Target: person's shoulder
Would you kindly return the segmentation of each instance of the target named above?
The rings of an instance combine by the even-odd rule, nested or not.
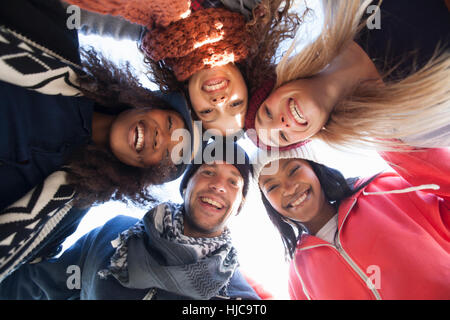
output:
[[[114,238],[124,231],[128,229],[137,223],[139,219],[129,216],[123,215],[118,215],[113,218],[109,220],[104,224],[95,229],[90,232],[89,236],[94,238],[98,240],[99,239],[105,239]]]
[[[131,216],[122,215],[118,215],[108,221],[104,226],[104,227],[111,228],[117,228],[115,227],[123,228],[127,228],[135,224],[140,220],[136,218]]]

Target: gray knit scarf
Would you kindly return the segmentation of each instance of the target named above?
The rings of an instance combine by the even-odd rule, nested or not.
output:
[[[124,286],[128,288],[144,289],[157,288],[183,296],[195,299],[209,299],[217,295],[227,296],[226,290],[228,283],[238,264],[236,250],[231,244],[230,232],[226,229],[219,237],[209,238],[194,238],[183,235],[184,205],[169,203],[159,205],[147,213],[142,220],[123,232],[112,243],[116,250],[110,261],[109,269],[98,271],[100,277],[105,278],[109,275],[113,276]]]

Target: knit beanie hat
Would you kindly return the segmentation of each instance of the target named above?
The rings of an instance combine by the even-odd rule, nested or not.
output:
[[[238,62],[246,58],[249,52],[248,45],[250,41],[249,35],[246,31],[244,17],[240,14],[221,8],[208,8],[193,13],[188,17],[172,23],[166,28],[157,28],[151,29],[143,36],[141,47],[148,57],[155,61],[163,60],[173,71],[178,81],[184,81],[200,70],[228,64],[232,62]]]
[[[261,142],[256,133],[255,128],[255,124],[256,114],[262,104],[268,97],[274,88],[275,84],[275,76],[272,76],[266,81],[257,89],[254,92],[250,98],[249,101],[247,113],[245,121],[245,127],[247,135],[252,142],[258,147],[267,150],[277,149],[279,151],[283,151],[295,149],[306,144],[309,140],[302,141],[286,146],[276,148],[268,146]]]
[[[322,158],[317,155],[319,155],[317,146],[315,141],[313,140],[308,143],[296,148],[282,151],[276,150],[265,150],[259,149],[252,158],[251,162],[253,166],[253,179],[258,185],[259,177],[263,169],[266,174],[275,173],[278,169],[278,164],[274,167],[270,166],[264,169],[266,165],[277,160],[284,159],[294,159],[292,158],[307,160],[315,162],[319,164],[325,164],[317,159]]]
[[[215,161],[222,161],[234,165],[240,173],[244,181],[243,188],[243,197],[245,198],[248,192],[250,177],[252,173],[252,167],[248,156],[244,149],[234,142],[222,141],[218,140],[208,144],[205,147],[201,161],[194,161],[197,159],[194,159],[193,163],[189,164],[185,172],[179,188],[181,196],[186,188],[190,179],[203,164],[211,163]],[[209,159],[208,155],[205,155],[207,150],[211,152],[211,158]]]
[[[190,0],[166,0],[162,1],[158,0],[63,0],[71,5],[76,5],[85,10],[103,14],[109,14],[115,16],[119,16],[133,23],[141,25],[151,29],[155,26],[160,26],[164,27],[168,26],[171,22],[176,21],[190,13]]]
[[[245,19],[243,15],[223,8],[208,8],[190,13],[190,1],[186,0],[66,0],[87,10],[103,14],[119,15],[131,22],[145,26],[148,30],[141,40],[141,47],[147,57],[155,61],[162,61],[172,69],[178,81],[185,81],[197,71],[244,60],[249,52],[250,37],[245,27]]]

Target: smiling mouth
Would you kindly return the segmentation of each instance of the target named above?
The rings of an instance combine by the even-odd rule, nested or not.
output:
[[[218,91],[223,90],[228,87],[229,81],[225,79],[215,79],[213,80],[209,80],[205,82],[204,83],[202,86],[202,90],[208,93],[210,93]]]
[[[289,108],[290,112],[297,123],[301,125],[306,125],[308,122],[304,116],[300,111],[299,108],[294,99],[290,98],[289,101]]]
[[[224,206],[220,203],[210,198],[206,197],[199,197],[200,201],[204,204],[209,205],[217,209],[217,210],[221,210]]]
[[[143,123],[140,120],[137,125],[135,129],[134,142],[134,146],[137,153],[138,151],[138,153],[143,150],[145,143],[144,135],[145,131],[145,127]]]
[[[311,189],[307,189],[296,197],[293,201],[288,204],[287,208],[291,208],[295,207],[300,206],[305,202],[309,194],[310,190]]]

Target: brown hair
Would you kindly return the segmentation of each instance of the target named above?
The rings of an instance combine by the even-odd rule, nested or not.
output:
[[[143,205],[157,201],[149,192],[148,186],[160,184],[168,180],[172,173],[174,166],[170,163],[163,162],[155,166],[144,168],[133,167],[122,163],[115,157],[109,149],[93,145],[88,145],[77,149],[69,156],[66,162],[68,169],[68,182],[73,185],[77,193],[76,205],[80,207],[86,207],[110,200],[117,200]],[[162,108],[165,104],[150,91],[141,86],[128,63],[120,68],[102,56],[98,56],[95,50],[91,49],[86,51],[82,51],[83,61],[87,74],[80,77],[80,87],[85,97],[89,98],[113,113],[119,113],[131,107],[140,108]]]
[[[338,102],[331,114],[325,128],[314,136],[332,145],[351,146],[356,144],[365,147],[369,146],[384,150],[396,150],[401,143],[398,139],[432,131],[449,123],[450,115],[450,90],[442,83],[448,83],[450,76],[450,61],[448,53],[439,55],[436,48],[436,53],[426,65],[398,81],[389,80],[389,76],[396,68],[389,70],[382,75],[384,83],[373,81],[361,82],[352,93]],[[296,79],[310,77],[320,72],[352,41],[365,24],[362,18],[366,8],[372,1],[347,0],[349,1],[328,1],[324,4],[325,14],[325,20],[322,33],[311,43],[293,57],[289,57],[295,46],[295,41],[279,63],[276,70],[277,78],[276,88]],[[425,139],[419,142],[426,145],[428,141]]]

